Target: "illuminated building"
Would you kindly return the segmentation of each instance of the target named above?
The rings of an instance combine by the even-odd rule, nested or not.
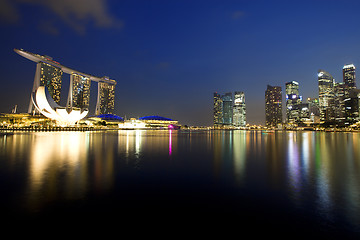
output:
[[[64,107],[62,107],[56,104],[48,92],[46,86],[41,86],[37,88],[37,89],[32,98],[35,108],[42,114],[46,117],[56,121],[60,126],[72,125],[83,118],[88,114],[88,110],[77,109],[73,109],[69,111]]]
[[[233,125],[236,126],[245,127],[246,125],[246,113],[245,96],[244,92],[235,92],[234,97],[233,116]]]
[[[145,124],[147,128],[173,129],[177,129],[181,127],[178,125],[178,121],[172,119],[159,116],[146,116],[138,119],[140,121]]]
[[[348,87],[352,89],[352,88],[356,88],[356,84],[355,67],[353,64],[347,64],[349,65],[344,65],[343,70],[343,81]]]
[[[311,123],[320,123],[320,118],[319,103],[318,98],[307,98],[307,102],[309,107],[310,115],[310,119]]]
[[[288,82],[285,84],[286,90],[286,117],[287,123],[295,123],[295,122],[300,120],[299,110],[300,112],[302,108],[303,107],[299,106],[302,102],[302,98],[299,94],[299,86],[298,82],[294,81],[290,81],[292,82]]]
[[[334,103],[335,98],[334,89],[335,80],[332,76],[332,75],[327,72],[323,70],[319,70],[318,73],[318,78],[319,96],[319,100],[320,118],[321,122],[333,122],[335,119]]]
[[[77,74],[76,75],[75,73],[70,75],[70,84],[68,98],[68,102],[67,107],[71,109],[74,108],[88,109],[89,107],[90,95],[90,89],[91,81],[88,77]]]
[[[335,97],[334,100],[334,109],[335,121],[337,125],[342,125],[345,123],[346,117],[346,111],[345,100],[347,95],[348,97],[349,93],[348,89],[349,90],[348,86],[344,83],[335,83],[334,88]]]
[[[267,85],[267,88],[265,92],[265,118],[266,126],[269,127],[280,127],[278,126],[282,124],[282,91],[280,86],[273,86]]]
[[[41,86],[45,86],[48,90],[50,95],[56,103],[60,103],[61,83],[63,71],[60,68],[46,62],[40,61],[37,64],[36,69],[33,86],[33,88],[32,92],[34,93],[37,89],[37,88]],[[32,113],[35,110],[34,107],[32,99],[30,99],[30,101],[28,109],[28,113]],[[49,60],[47,61],[51,61],[53,60],[49,57],[45,57]]]
[[[345,115],[346,117],[345,121],[345,125],[348,126],[359,121],[360,121],[359,110],[360,100],[359,102],[360,94],[360,89],[354,89],[354,88],[349,90],[349,95],[345,98],[344,103],[345,101]]]
[[[214,126],[218,126],[222,125],[223,121],[223,104],[221,96],[216,92],[214,93],[213,104],[214,104],[213,109],[213,122]]]
[[[100,78],[71,69],[60,64],[49,57],[36,54],[22,50],[14,49],[15,52],[28,59],[37,63],[35,75],[28,112],[32,113],[35,107],[37,111],[47,117],[65,125],[73,124],[87,115],[89,106],[90,88],[91,81],[98,82],[98,100],[96,108],[97,115],[104,113],[111,113],[114,109],[114,96],[116,81],[105,77]],[[58,105],[60,101],[61,83],[61,78],[63,73],[70,74],[70,83],[69,94],[67,100],[67,107],[62,107]]]
[[[232,93],[230,92],[226,93],[222,97],[223,107],[223,124],[226,125],[232,125],[233,110],[232,97]]]
[[[115,86],[116,82],[114,80],[110,80],[114,82],[110,84],[107,82],[99,82],[98,85],[98,98],[96,108],[96,115],[105,114],[112,114],[114,110],[115,92]],[[108,80],[109,81],[109,79],[105,77],[104,79]]]

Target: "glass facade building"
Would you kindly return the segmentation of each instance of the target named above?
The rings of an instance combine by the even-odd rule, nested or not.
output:
[[[223,124],[226,125],[232,125],[233,111],[233,107],[232,94],[231,92],[227,92],[229,93],[225,93],[222,97],[223,107]]]
[[[46,86],[48,90],[50,95],[55,102],[58,103],[60,102],[61,84],[63,71],[59,68],[43,62],[41,62],[37,63],[41,65],[40,80],[40,86]]]
[[[40,86],[45,86],[48,91],[50,96],[54,101],[55,103],[59,104],[60,102],[61,86],[62,80],[62,76],[63,72],[61,68],[57,67],[45,62],[39,61],[36,66],[35,76],[34,79],[33,88],[28,109],[28,113],[32,113],[36,110],[33,104],[33,95]]]
[[[343,81],[350,89],[356,88],[356,81],[355,70],[355,66],[352,64],[347,64],[349,65],[344,65],[343,70]]]
[[[280,86],[273,86],[267,85],[267,88],[265,92],[265,122],[267,127],[278,127],[281,123],[282,125],[282,91]]]
[[[319,70],[318,73],[318,78],[319,96],[319,100],[320,118],[321,122],[331,122],[335,120],[335,108],[334,110],[335,99],[334,88],[335,80],[332,76],[332,75],[327,72],[323,70]]]
[[[89,108],[90,96],[90,91],[91,81],[88,77],[80,75],[81,74],[71,74],[70,77],[70,83],[67,108],[76,108],[87,109]]]
[[[213,122],[214,126],[219,126],[223,124],[223,104],[221,96],[219,93],[215,92],[214,94],[213,103]]]
[[[290,81],[292,82],[288,82],[285,84],[286,92],[286,122],[290,124],[290,123],[294,123],[299,120],[299,116],[300,117],[298,113],[301,107],[299,106],[302,102],[301,96],[299,94],[299,86],[298,82],[294,81]]]
[[[98,85],[98,98],[96,108],[96,115],[107,114],[113,114],[114,108],[114,103],[115,97],[114,99],[115,91],[115,86],[116,82],[114,81],[113,80],[114,84],[110,84],[106,82],[99,82]]]
[[[346,117],[346,111],[345,100],[347,95],[348,97],[349,93],[348,88],[346,84],[344,83],[335,83],[334,88],[335,97],[334,100],[334,105],[335,121],[338,125],[342,125],[345,123]]]
[[[246,113],[245,96],[244,92],[235,92],[234,95],[233,115],[233,125],[239,127],[245,127],[246,125]]]
[[[345,101],[345,126],[348,126],[357,122],[360,120],[359,110],[360,104],[359,97],[360,99],[360,89],[357,89],[353,88],[349,90],[349,95],[345,98],[344,103]]]

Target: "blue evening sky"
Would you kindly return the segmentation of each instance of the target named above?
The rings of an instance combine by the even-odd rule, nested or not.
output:
[[[333,75],[338,82],[342,81],[342,66],[352,62],[356,67],[360,66],[360,1],[335,0],[293,1],[276,1],[154,0],[63,0],[0,0],[1,57],[0,78],[2,84],[0,98],[0,112],[9,112],[17,104],[19,112],[26,112],[32,87],[36,64],[15,53],[13,48],[20,48],[38,54],[51,56],[55,60],[68,67],[97,76],[107,76],[117,81],[115,97],[115,114],[126,118],[158,115],[178,120],[181,124],[194,125],[212,125],[213,93],[245,91],[248,124],[264,124],[264,97],[267,84],[281,86],[284,94],[285,83],[294,80],[299,82],[302,98],[318,97],[317,70],[324,69]],[[91,87],[91,111],[94,112],[96,93],[96,82]],[[69,75],[64,75],[62,99],[66,101]]]

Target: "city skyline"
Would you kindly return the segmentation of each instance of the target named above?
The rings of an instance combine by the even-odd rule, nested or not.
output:
[[[318,97],[318,69],[323,69],[331,74],[338,82],[342,81],[343,75],[342,69],[344,65],[353,64],[357,67],[360,61],[360,47],[356,40],[360,35],[356,13],[360,8],[360,3],[353,1],[297,1],[290,3],[283,1],[229,1],[222,3],[215,1],[187,1],[175,2],[159,1],[149,2],[143,1],[121,2],[92,0],[102,7],[82,9],[80,4],[31,1],[24,3],[20,1],[3,1],[4,12],[0,13],[1,29],[4,35],[0,49],[2,60],[0,67],[2,87],[0,112],[9,112],[17,104],[19,112],[26,112],[35,71],[34,66],[14,54],[13,48],[21,48],[43,55],[48,55],[60,62],[84,72],[89,72],[97,76],[109,75],[118,82],[115,92],[115,114],[122,117],[141,117],[151,115],[158,115],[178,120],[182,124],[211,126],[213,121],[211,94],[216,91],[225,93],[239,89],[246,94],[246,111],[247,123],[265,125],[264,91],[267,85],[278,86],[285,90],[285,83],[295,81],[300,84],[303,99]],[[285,97],[283,93],[283,109],[285,105]],[[92,105],[90,111],[94,111],[96,106]]]

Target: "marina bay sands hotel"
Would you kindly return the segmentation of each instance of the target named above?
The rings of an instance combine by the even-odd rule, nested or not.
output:
[[[93,81],[98,83],[98,91],[95,115],[106,114],[112,114],[114,110],[115,90],[116,81],[112,80],[107,77],[97,77],[68,68],[55,61],[50,57],[36,54],[19,49],[14,49],[15,52],[24,57],[37,63],[32,92],[28,109],[28,113],[32,113],[37,110],[45,115],[54,110],[53,114],[47,117],[54,115],[59,108],[58,115],[64,117],[64,111],[59,111],[65,109],[69,115],[74,110],[80,111],[80,113],[86,111],[85,117],[88,112],[90,99],[90,90],[91,82]],[[66,107],[60,107],[60,95],[62,83],[62,77],[63,73],[70,74],[70,84]],[[45,89],[47,94],[52,98],[45,101]],[[44,96],[41,95],[41,87],[43,87]],[[50,109],[46,106],[51,106],[51,109]]]

